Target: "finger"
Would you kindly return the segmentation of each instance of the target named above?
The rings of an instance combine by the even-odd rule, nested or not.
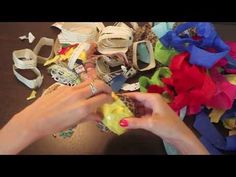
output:
[[[148,101],[150,98],[151,97],[154,95],[155,96],[156,95],[160,95],[158,94],[148,93],[134,92],[130,92],[126,93],[122,93],[122,95],[125,95],[129,97],[137,100],[143,102],[144,101]]]
[[[92,89],[90,85],[87,85],[86,87],[79,89],[75,90],[78,91],[77,93],[80,95],[80,98],[90,98],[90,97],[98,94],[103,93],[111,94],[112,90],[109,86],[102,81],[100,80],[95,80],[93,83],[94,88],[95,86],[96,91],[95,95],[92,91]]]
[[[120,122],[120,126],[121,126],[128,129],[144,129],[148,130],[150,125],[151,119],[143,117],[144,118],[130,117],[128,118],[122,119]]]
[[[79,84],[72,87],[74,89],[78,89],[83,88],[89,85],[90,83],[91,81],[92,83],[92,79],[87,79],[87,80]]]
[[[89,77],[86,79],[86,80],[77,85],[73,86],[74,89],[83,88],[87,86],[92,82],[96,80],[101,80],[99,79],[95,79],[97,78],[93,79]]]
[[[102,106],[102,105],[106,103],[110,103],[113,102],[113,98],[111,97],[112,96],[104,93],[103,93],[101,94],[100,94],[90,98],[84,102],[84,107],[85,107],[87,111],[92,113],[96,112],[98,108]]]
[[[101,115],[100,115],[96,113],[93,113],[89,114],[86,118],[87,121],[91,121],[89,120],[96,121],[101,121],[102,118]]]

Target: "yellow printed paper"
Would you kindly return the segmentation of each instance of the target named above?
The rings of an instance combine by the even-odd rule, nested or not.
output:
[[[57,62],[60,58],[60,55],[56,55],[55,57],[48,60],[44,63],[44,66],[51,65],[49,64],[56,63],[56,60]]]
[[[73,53],[74,52],[74,48],[73,47],[69,49],[70,50],[65,53],[66,54],[56,55],[56,56],[52,58],[47,60],[44,64],[44,66],[51,65],[49,64],[56,63],[58,61],[65,61],[69,59]],[[78,58],[82,60],[84,62],[85,62],[87,58],[86,53],[85,51],[82,51]]]
[[[236,120],[235,118],[229,118],[231,119],[227,119],[223,121],[223,123],[224,127],[231,130],[235,128],[236,128],[235,124]]]
[[[229,136],[236,135],[236,129],[235,129],[231,131],[229,131]]]
[[[108,128],[113,132],[118,135],[119,135],[123,134],[126,130],[126,129],[120,126],[119,123],[121,119],[128,117],[134,116],[133,114],[125,104],[120,100],[118,96],[113,93],[112,92],[112,96],[114,100],[114,102],[110,104],[104,104],[100,109],[100,110],[104,117],[102,121],[104,125]]]
[[[236,74],[229,74],[225,75],[226,78],[231,84],[236,85]]]
[[[214,123],[218,123],[220,119],[220,117],[224,114],[225,110],[217,109],[213,109],[209,115],[210,119],[210,121]]]
[[[80,58],[83,62],[84,63],[85,63],[87,58],[86,53],[84,50],[83,53],[82,51],[80,55],[79,56],[79,60]]]
[[[31,96],[27,97],[27,100],[30,100],[36,98],[36,93],[38,93],[34,90],[33,90],[30,95]]]

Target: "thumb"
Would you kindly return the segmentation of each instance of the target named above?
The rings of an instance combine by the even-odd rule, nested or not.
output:
[[[121,127],[129,129],[147,129],[149,122],[150,122],[148,118],[140,118],[134,117],[131,117],[127,118],[121,119],[120,124]]]

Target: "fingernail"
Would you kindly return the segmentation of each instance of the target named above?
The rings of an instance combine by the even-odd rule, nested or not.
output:
[[[120,126],[125,127],[129,126],[128,125],[128,121],[124,119],[120,120]]]
[[[96,119],[96,121],[95,119],[96,123],[99,123],[101,120]]]

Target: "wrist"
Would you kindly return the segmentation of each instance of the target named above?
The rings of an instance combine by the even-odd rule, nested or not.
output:
[[[18,153],[30,144],[34,142],[35,140],[39,138],[34,132],[31,128],[30,125],[27,125],[25,120],[24,117],[20,117],[19,118],[20,114],[17,114],[1,129],[0,134],[0,153],[3,154],[16,154]]]
[[[193,154],[191,155],[197,154],[201,154],[201,155],[205,154],[209,154],[205,147],[203,146],[199,140],[190,129],[186,128],[186,131],[183,131],[178,134],[175,138],[169,141],[169,143],[173,145],[178,149],[181,154]]]
[[[23,115],[19,114],[16,114],[11,120],[9,123],[13,125],[15,127],[17,127],[18,131],[22,133],[21,134],[22,138],[25,138],[32,142],[40,138],[41,137],[39,133],[34,129],[36,128],[32,126],[34,125],[29,121],[27,121],[31,119],[30,117],[28,118]]]

